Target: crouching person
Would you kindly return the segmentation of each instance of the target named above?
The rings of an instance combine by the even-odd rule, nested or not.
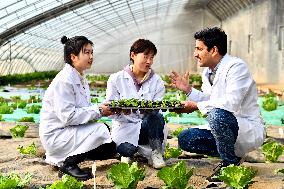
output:
[[[111,111],[108,109],[107,105],[103,104],[99,107],[92,105],[90,99],[90,93],[88,84],[85,78],[84,71],[90,68],[93,62],[93,43],[84,36],[77,36],[69,39],[64,35],[61,40],[64,45],[64,58],[66,63],[63,69],[59,72],[50,85],[44,95],[40,117],[39,133],[42,144],[46,151],[46,162],[59,167],[59,178],[64,174],[68,174],[80,180],[87,180],[93,177],[91,172],[80,169],[78,164],[86,159],[93,160],[99,160],[111,158],[116,154],[116,145],[112,140],[106,124],[93,122],[103,116],[111,115]]]

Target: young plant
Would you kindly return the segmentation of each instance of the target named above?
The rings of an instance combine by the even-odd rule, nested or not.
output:
[[[167,159],[173,158],[177,158],[182,154],[182,150],[179,148],[173,148],[168,145],[170,144],[167,144],[166,147],[166,149],[164,153],[164,158]]]
[[[23,125],[16,125],[16,126],[10,129],[10,130],[12,137],[16,137],[14,138],[20,137],[24,137],[26,130],[30,127]]]
[[[284,169],[278,169],[277,168],[276,173],[280,173],[284,174]],[[284,182],[284,179],[283,180]]]
[[[177,129],[172,132],[172,134],[174,137],[178,137],[180,133],[184,130],[181,126],[180,128]]]
[[[13,114],[14,110],[14,109],[6,104],[4,104],[0,106],[0,114]]]
[[[4,119],[2,115],[0,113],[0,121],[4,121]]]
[[[273,97],[265,97],[263,101],[262,108],[263,106],[264,110],[268,111],[272,111],[277,109],[278,104],[277,100]]]
[[[143,168],[139,168],[137,162],[133,162],[131,166],[129,168],[129,165],[125,163],[120,163],[111,167],[108,171],[107,174],[107,178],[113,182],[115,186],[116,189],[135,189],[139,181],[143,180],[145,177],[145,169]]]
[[[28,114],[39,114],[40,113],[41,107],[40,105],[31,105],[33,106],[28,106],[26,110]]]
[[[11,107],[13,107],[13,109],[18,109],[18,108],[22,109],[26,107],[27,103],[26,101],[22,100],[18,100],[14,102],[11,104]]]
[[[269,142],[265,144],[261,147],[262,151],[265,156],[266,162],[273,163],[277,162],[279,157],[281,156],[284,150],[284,146],[279,143],[278,143],[274,141],[270,142]]]
[[[160,170],[159,169],[158,176],[161,180],[163,180],[166,185],[165,189],[166,188],[175,189],[185,189],[191,176],[193,175],[193,168],[189,169],[187,167],[185,161],[181,161],[177,163],[170,167],[165,167]],[[193,187],[189,187],[186,189],[190,189]]]
[[[31,177],[32,177],[30,173],[25,174],[22,179],[18,174],[12,173],[5,175],[0,173],[0,188],[3,189],[22,189],[26,188],[30,181],[31,181]]]
[[[61,179],[62,180],[59,180],[55,182],[50,186],[47,186],[46,189],[80,189],[84,186],[83,182],[79,181],[77,181],[77,179],[73,177],[66,174],[64,174]]]
[[[19,119],[18,122],[35,122],[34,118],[32,117],[23,117]]]
[[[248,167],[240,166],[230,165],[226,167],[224,167],[222,168],[220,174],[216,177],[219,179],[223,181],[228,186],[234,189],[244,189],[248,188],[249,185],[253,183],[252,179],[255,177],[256,173],[257,172]]]
[[[20,153],[26,155],[24,154],[36,155],[37,148],[35,144],[33,143],[30,145],[25,147],[21,146],[20,145],[17,149]]]

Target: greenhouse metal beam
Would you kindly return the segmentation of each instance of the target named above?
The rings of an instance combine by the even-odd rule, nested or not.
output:
[[[0,46],[10,39],[16,36],[21,33],[22,33],[31,28],[47,21],[63,14],[70,11],[81,7],[87,4],[90,4],[97,0],[74,0],[67,3],[61,5],[52,9],[35,16],[20,23],[10,28],[4,32],[0,34]]]

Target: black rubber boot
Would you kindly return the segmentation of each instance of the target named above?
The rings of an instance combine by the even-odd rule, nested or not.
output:
[[[59,172],[58,175],[60,178],[64,175],[62,174],[67,174],[74,177],[79,180],[82,181],[88,180],[88,179],[92,178],[92,175],[90,171],[81,170],[77,164],[83,161],[84,159],[83,154],[78,154],[80,155],[76,155],[68,157],[64,162],[63,166],[59,168]]]

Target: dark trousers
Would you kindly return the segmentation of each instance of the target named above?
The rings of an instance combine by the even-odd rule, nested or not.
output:
[[[95,149],[89,151],[84,153],[71,156],[67,157],[65,161],[64,160],[64,164],[77,164],[84,161],[85,160],[103,160],[113,158],[116,154],[116,144],[113,142],[109,143],[107,143],[103,144]]]
[[[193,128],[182,131],[178,137],[178,141],[180,148],[186,151],[195,153],[204,154],[212,156],[220,156],[225,164],[238,164],[240,159],[240,158],[235,155],[234,147],[238,134],[239,129],[237,120],[234,115],[230,112],[219,108],[215,108],[208,114],[207,118],[211,131],[204,129]]]
[[[157,150],[161,151],[164,138],[164,134],[163,132],[165,124],[164,120],[163,115],[157,112],[149,112],[151,113],[146,113],[141,124],[141,128],[139,138],[138,144],[141,145],[145,145],[149,144],[152,150]],[[131,144],[127,142],[120,144],[117,148],[117,152],[121,155],[127,157],[131,157],[137,152],[138,148],[132,144]]]

